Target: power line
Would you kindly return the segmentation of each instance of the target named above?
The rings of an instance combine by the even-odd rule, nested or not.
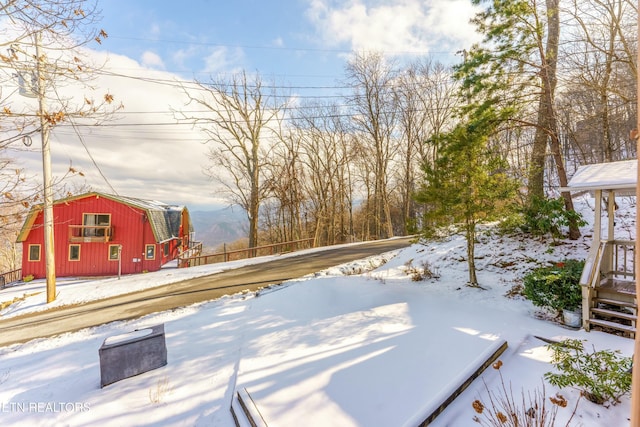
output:
[[[80,142],[84,148],[91,161],[98,172],[105,182],[113,192],[114,194],[119,195],[104,174],[86,145],[84,139],[80,133],[79,130],[72,117],[69,116],[64,105],[63,104],[63,108],[67,114],[69,122]],[[60,96],[57,91],[57,88],[53,87],[57,97],[60,98]]]
[[[277,46],[267,45],[231,44],[208,42],[201,42],[189,40],[154,39],[131,37],[116,36],[110,35],[110,39],[138,41],[167,44],[179,44],[200,46],[215,47],[236,48],[258,50],[292,51],[295,52],[315,52],[338,53],[351,53],[355,51],[351,49],[300,47]],[[437,51],[415,50],[374,50],[372,49],[368,51],[374,51],[392,55],[413,55],[420,54],[425,55],[429,54],[436,55],[455,55],[454,51]]]

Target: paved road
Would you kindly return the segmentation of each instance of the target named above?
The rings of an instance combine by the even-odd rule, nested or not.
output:
[[[408,246],[411,238],[376,241],[359,245],[354,245],[300,255],[276,260],[265,263],[247,266],[207,276],[187,280],[142,291],[87,303],[80,306],[62,307],[46,311],[0,320],[0,347],[15,343],[24,342],[37,338],[56,335],[118,320],[137,318],[152,313],[189,305],[194,303],[216,299],[222,296],[239,292],[245,289],[252,290],[293,279],[340,264]]]

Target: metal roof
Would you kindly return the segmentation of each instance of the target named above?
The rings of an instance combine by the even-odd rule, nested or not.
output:
[[[162,202],[108,194],[96,192],[90,192],[54,201],[54,205],[58,204],[95,196],[107,198],[146,211],[149,221],[157,243],[163,242],[178,237],[179,232],[181,212],[186,211],[189,216],[186,206],[170,205]],[[26,240],[37,215],[43,208],[42,204],[33,207],[29,213],[21,231],[17,239],[18,242]],[[189,232],[194,230],[190,220],[189,219]]]
[[[635,190],[638,178],[637,159],[580,166],[568,183],[561,191],[584,191],[607,190]]]

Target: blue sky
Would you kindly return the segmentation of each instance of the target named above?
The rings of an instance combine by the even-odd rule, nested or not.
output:
[[[340,93],[340,81],[344,79],[344,67],[351,51],[377,51],[400,62],[426,56],[446,64],[461,60],[456,53],[479,39],[468,22],[475,12],[470,0],[288,0],[281,1],[249,0],[218,1],[190,0],[182,2],[163,0],[103,0],[98,3],[102,13],[100,25],[110,36],[100,45],[94,42],[86,53],[105,65],[105,70],[118,75],[103,74],[92,82],[94,100],[107,91],[126,107],[111,121],[99,127],[77,129],[61,126],[52,131],[52,151],[54,175],[62,176],[70,165],[84,173],[84,179],[94,190],[187,205],[190,210],[212,209],[226,205],[219,187],[204,175],[209,147],[199,130],[176,124],[171,109],[181,109],[186,102],[178,82],[196,79],[204,82],[227,77],[242,70],[250,74],[258,71],[263,81],[294,89],[289,92],[299,97]],[[31,153],[20,152],[19,164],[36,177],[41,172],[41,158],[34,143]],[[76,95],[80,102],[87,96],[86,89]],[[159,85],[153,78],[166,83]]]
[[[103,48],[132,58],[149,67],[175,73],[187,78],[205,79],[243,69],[249,72],[257,71],[265,77],[282,83],[332,85],[342,77],[345,59],[352,50],[381,50],[389,55],[407,59],[415,55],[429,55],[443,62],[456,61],[455,52],[470,45],[473,35],[468,21],[473,11],[470,0],[337,1],[333,0],[287,0],[278,2],[253,0],[218,1],[190,0],[185,2],[149,0],[137,0],[124,3],[114,0],[104,0],[99,4],[103,15],[102,25],[110,36]]]
[[[175,6],[179,2],[144,0],[129,2],[124,9],[119,1],[102,1],[103,23],[111,37],[105,44],[105,48],[141,61],[145,65],[178,73],[187,78],[193,77],[204,78],[211,73],[229,72],[235,69],[259,70],[264,74],[283,73],[277,77],[286,78],[285,74],[292,75],[288,69],[297,73],[312,74],[314,69],[309,59],[316,63],[323,60],[316,55],[317,51],[295,49],[316,49],[322,46],[315,38],[309,23],[304,17],[306,4],[301,1],[278,2],[275,8],[271,2],[246,0],[228,2],[222,1],[189,1],[183,6]],[[320,52],[322,57],[333,57],[335,53]],[[161,63],[154,61],[153,54]],[[330,70],[335,73],[340,68]]]

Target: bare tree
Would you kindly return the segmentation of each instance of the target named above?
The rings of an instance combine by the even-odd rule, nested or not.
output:
[[[114,102],[114,96],[108,93],[96,101],[90,96],[78,96],[77,92],[66,91],[64,87],[84,88],[97,67],[87,62],[87,55],[80,53],[82,47],[92,42],[101,43],[108,36],[104,30],[96,29],[98,14],[95,2],[82,0],[22,0],[4,2],[0,6],[3,22],[0,32],[0,101],[1,105],[0,112],[0,174],[4,178],[0,195],[0,227],[8,227],[9,233],[24,212],[31,204],[43,201],[50,206],[53,194],[65,177],[79,172],[72,168],[63,177],[48,179],[45,172],[45,184],[38,185],[22,171],[18,171],[7,153],[9,148],[18,150],[23,144],[30,145],[36,134],[42,134],[43,170],[47,164],[44,153],[49,150],[48,134],[55,126],[72,123],[76,120],[100,120],[105,119],[107,107]],[[48,301],[52,301],[53,281],[53,274],[47,273]],[[53,249],[49,248],[46,255],[48,272],[53,260],[48,254],[53,253]],[[45,212],[45,224],[52,227],[52,217]]]
[[[350,147],[351,138],[339,113],[339,107],[332,105],[308,105],[295,123],[297,135],[300,142],[300,160],[304,166],[305,179],[303,185],[308,203],[307,212],[314,224],[314,236],[318,244],[331,244],[344,242],[353,235],[352,217],[353,201],[353,185],[349,166],[354,155]]]
[[[114,95],[107,93],[99,100],[85,96],[78,99],[64,90],[65,86],[82,84],[88,86],[97,68],[81,51],[82,47],[91,43],[102,43],[108,36],[104,30],[95,28],[99,17],[95,1],[79,0],[23,0],[6,2],[0,6],[6,22],[0,30],[0,47],[6,51],[0,54],[0,80],[3,84],[0,99],[2,110],[0,114],[0,128],[5,132],[0,145],[28,138],[41,131],[42,120],[51,127],[75,119],[104,119],[105,107],[114,102]],[[33,102],[26,102],[25,98],[36,98],[43,96],[47,108],[39,114],[35,114]]]
[[[631,47],[635,38],[636,26],[636,5],[624,0],[574,0],[568,12],[571,17],[572,26],[568,26],[570,42],[565,44],[564,55],[567,59],[564,68],[567,78],[562,96],[564,109],[569,112],[564,124],[566,131],[570,136],[570,141],[586,162],[613,161],[635,156],[635,148],[628,144],[629,129],[635,128],[636,102],[635,82],[636,68],[635,54]]]
[[[303,226],[302,215],[305,198],[302,181],[304,174],[300,157],[301,142],[296,132],[281,129],[277,136],[281,140],[273,150],[270,162],[267,166],[269,170],[268,174],[271,178],[267,185],[269,191],[268,195],[274,200],[269,209],[264,209],[262,215],[266,220],[268,226],[266,231],[272,235],[268,240],[272,242],[281,242],[301,239],[305,233]]]
[[[209,152],[210,165],[205,173],[222,184],[227,189],[232,200],[246,211],[249,224],[249,247],[258,246],[259,215],[261,203],[268,193],[271,176],[264,176],[270,172],[265,166],[269,163],[270,154],[276,144],[281,140],[274,132],[278,127],[279,115],[287,104],[287,98],[280,98],[274,90],[265,90],[258,74],[249,79],[245,71],[233,76],[227,81],[221,80],[207,84],[196,81],[195,88],[184,88],[190,102],[202,108],[202,112],[195,115],[176,111],[176,116],[181,120],[191,122],[205,133],[208,142],[212,143]]]
[[[394,236],[389,197],[390,190],[388,185],[391,163],[397,151],[397,139],[392,138],[396,128],[396,109],[394,104],[395,98],[393,87],[394,83],[394,73],[392,67],[379,52],[367,54],[355,54],[346,67],[346,77],[353,91],[350,102],[353,106],[353,114],[352,121],[358,134],[362,135],[364,139],[360,143],[370,157],[373,164],[371,172],[365,175],[365,179],[373,179],[371,198],[367,200],[370,210],[374,237],[379,238]]]
[[[456,86],[451,76],[451,70],[447,70],[443,65],[428,59],[411,64],[398,76],[395,88],[398,117],[398,128],[401,141],[398,157],[399,157],[397,178],[400,202],[400,224],[395,224],[403,235],[415,232],[415,224],[419,216],[416,211],[420,205],[414,201],[413,196],[417,189],[417,177],[425,162],[433,163],[437,155],[437,145],[433,143],[452,124],[453,112],[457,102]]]

